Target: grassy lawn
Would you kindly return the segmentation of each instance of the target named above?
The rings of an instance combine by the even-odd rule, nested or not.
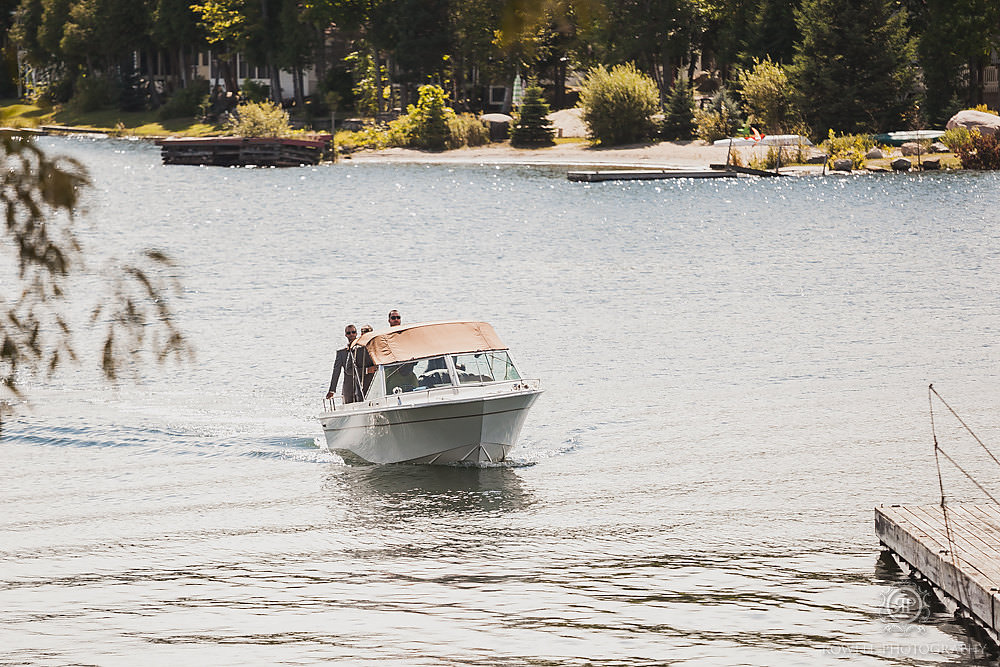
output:
[[[184,118],[159,121],[155,112],[124,112],[116,110],[106,110],[82,113],[58,107],[42,107],[21,103],[15,100],[0,100],[0,123],[10,127],[37,127],[43,125],[58,125],[100,130],[113,134],[136,136],[208,136],[222,133],[219,127],[198,122],[193,118]]]

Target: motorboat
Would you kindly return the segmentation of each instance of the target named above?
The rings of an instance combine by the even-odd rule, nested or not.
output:
[[[542,392],[537,379],[523,379],[512,361],[508,350],[489,323],[470,321],[416,323],[368,333],[358,338],[351,347],[355,385],[362,400],[344,403],[339,397],[326,401],[320,418],[328,449],[346,459],[357,458],[370,463],[457,464],[485,464],[503,461],[516,443],[529,409]]]

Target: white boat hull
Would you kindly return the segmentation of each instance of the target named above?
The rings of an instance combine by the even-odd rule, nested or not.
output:
[[[357,406],[323,414],[320,418],[329,450],[342,456],[355,456],[371,463],[455,464],[468,463],[480,464],[503,461],[516,442],[529,409],[542,391],[535,388],[459,398],[449,398],[394,405]]]

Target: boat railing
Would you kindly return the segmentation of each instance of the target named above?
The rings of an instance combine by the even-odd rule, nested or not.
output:
[[[468,394],[470,390],[483,390],[481,395],[491,395],[508,391],[512,392],[533,390],[537,390],[540,384],[538,379],[520,379],[494,382],[468,383],[457,386],[449,385],[406,392],[395,393],[349,404],[349,409],[343,402],[342,397],[336,396],[330,399],[324,399],[324,412],[336,412],[350,409],[375,408],[430,403],[436,400],[443,400],[447,397]]]

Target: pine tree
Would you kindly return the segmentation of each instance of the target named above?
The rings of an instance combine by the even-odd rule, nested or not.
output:
[[[793,63],[788,72],[796,104],[815,134],[824,134],[829,129],[842,132],[861,133],[897,129],[903,126],[903,116],[912,106],[915,48],[909,33],[905,8],[893,0],[804,0],[796,15],[796,21],[802,37],[796,44]]]
[[[552,145],[555,131],[552,126],[552,121],[547,118],[550,111],[549,107],[542,97],[542,89],[537,86],[530,86],[525,89],[517,120],[512,124],[510,132],[511,145],[517,147],[544,146]]]
[[[692,85],[683,77],[677,80],[668,97],[666,103],[665,117],[661,129],[661,133],[664,138],[672,140],[679,139],[691,139],[695,131],[694,108],[694,99]]]

